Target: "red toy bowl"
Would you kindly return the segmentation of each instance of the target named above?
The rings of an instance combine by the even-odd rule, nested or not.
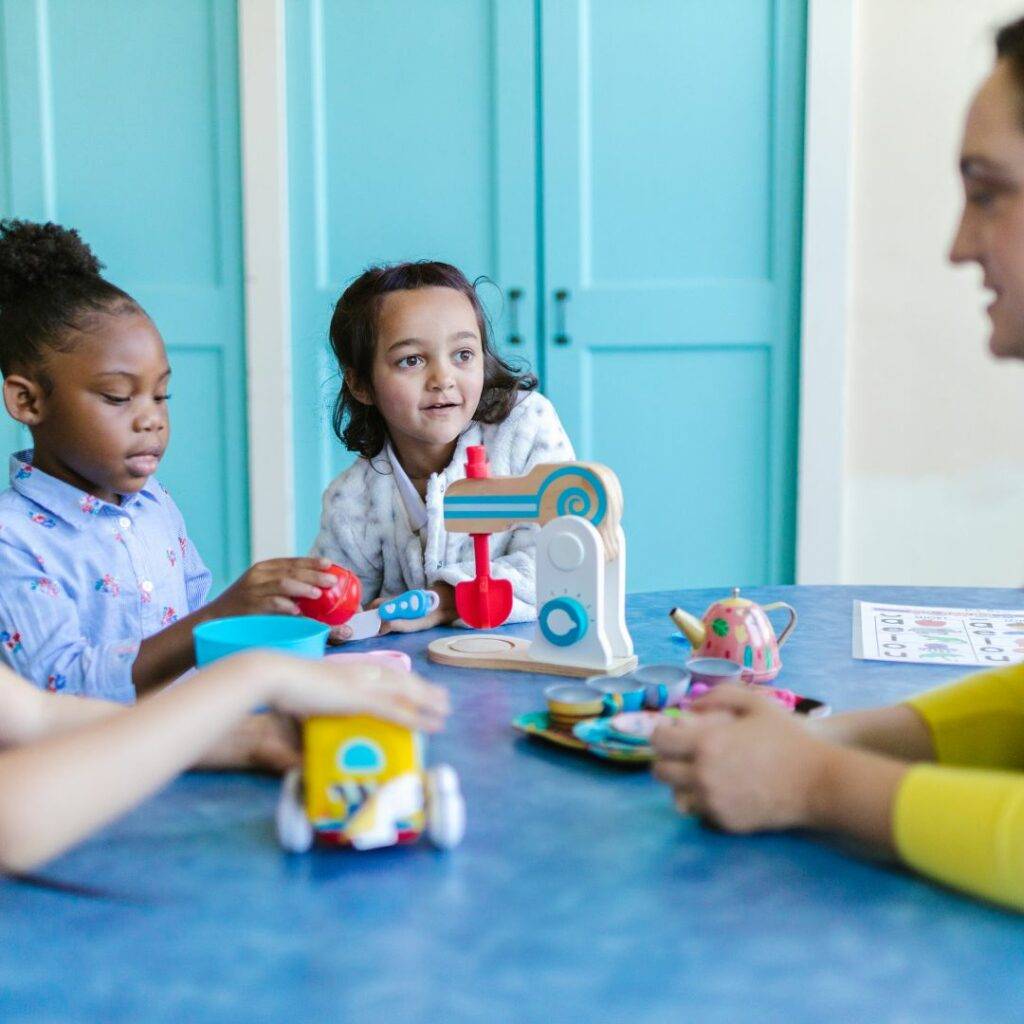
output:
[[[361,601],[361,585],[358,577],[348,570],[333,564],[326,571],[338,577],[336,584],[330,588],[322,589],[319,597],[315,599],[300,598],[295,601],[303,615],[329,625],[343,625],[359,610]]]

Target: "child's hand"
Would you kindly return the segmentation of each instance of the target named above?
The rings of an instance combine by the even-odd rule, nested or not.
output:
[[[415,675],[371,663],[334,664],[330,662],[280,657],[281,670],[274,672],[267,699],[280,712],[300,718],[318,715],[341,715],[364,714],[390,720],[413,729],[435,732],[440,730],[450,709],[448,694],[445,689],[427,683]]]
[[[293,718],[274,712],[248,715],[197,763],[196,767],[205,770],[251,770],[282,773],[301,764],[301,738],[298,726]]]
[[[218,598],[208,606],[218,616],[257,614],[276,614],[297,615],[301,614],[294,598],[317,599],[322,589],[334,586],[338,578],[325,571],[332,562],[323,558],[282,558],[264,561],[254,565]]]
[[[437,593],[439,600],[437,608],[425,616],[414,619],[398,619],[382,622],[379,636],[390,632],[399,633],[416,632],[451,623],[457,616],[454,597],[454,589],[451,585],[441,582],[437,582],[429,588]],[[371,603],[370,607],[375,608],[391,599],[380,598]]]

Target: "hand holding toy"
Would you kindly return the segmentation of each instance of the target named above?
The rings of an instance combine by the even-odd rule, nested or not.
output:
[[[301,613],[306,616],[329,625],[342,625],[348,622],[359,609],[362,595],[360,579],[352,572],[332,563],[324,572],[334,577],[333,582],[322,589],[316,598],[302,598],[296,602]]]
[[[307,600],[317,601],[324,589],[332,589],[338,582],[327,559],[303,557],[274,559],[256,563],[207,608],[212,617],[265,614],[292,615],[304,614],[300,605]]]
[[[438,607],[440,600],[436,592],[417,589],[408,591],[371,609],[356,614],[347,622],[351,632],[350,639],[354,641],[365,639],[378,635],[382,622],[392,622],[398,620],[414,620],[422,618],[431,613]]]

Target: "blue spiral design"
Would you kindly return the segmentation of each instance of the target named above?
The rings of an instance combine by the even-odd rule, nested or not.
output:
[[[544,481],[537,494],[537,508],[540,508],[545,493],[557,480],[566,477],[582,480],[589,484],[593,491],[593,496],[577,484],[573,487],[567,479],[565,489],[557,495],[556,508],[558,515],[576,515],[587,519],[596,527],[603,520],[607,505],[607,494],[602,482],[598,476],[591,471],[578,466],[567,466],[550,474]]]
[[[559,515],[575,515],[587,518],[592,503],[590,494],[578,486],[568,489],[561,494],[557,501],[557,510]]]

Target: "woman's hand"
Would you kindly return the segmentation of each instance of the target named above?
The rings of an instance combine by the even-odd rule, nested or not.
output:
[[[341,664],[264,654],[246,657],[274,658],[274,664],[261,667],[260,671],[270,680],[265,699],[281,712],[301,719],[317,715],[345,715],[364,714],[386,719],[416,730],[435,732],[441,729],[451,707],[446,689],[426,683],[416,675],[369,662]]]
[[[741,686],[719,686],[693,704],[693,715],[658,726],[651,740],[656,756],[654,775],[673,788],[677,807],[684,813],[693,813],[732,833],[813,825],[815,818],[814,798],[825,771],[829,745],[815,738],[796,717],[772,700]]]
[[[274,559],[256,563],[207,608],[213,613],[210,617],[256,614],[274,614],[297,615],[301,614],[295,598],[317,599],[323,590],[337,585],[337,577],[325,571],[331,564],[330,559],[303,557]]]

